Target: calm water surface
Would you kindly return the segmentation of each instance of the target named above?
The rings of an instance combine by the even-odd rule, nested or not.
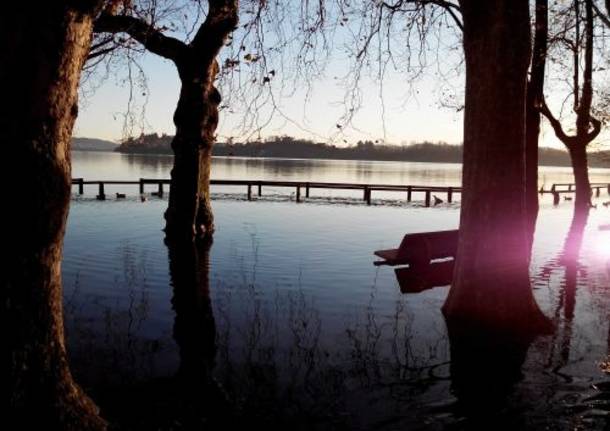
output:
[[[501,399],[488,400],[487,394],[480,393],[481,412],[474,413],[462,405],[450,367],[450,345],[441,309],[449,286],[435,288],[418,294],[401,294],[393,269],[373,266],[372,250],[397,246],[404,233],[457,228],[460,203],[423,208],[420,202],[406,203],[403,196],[390,193],[373,196],[375,206],[363,206],[358,193],[327,191],[297,205],[288,190],[265,190],[262,198],[246,202],[242,188],[213,188],[217,230],[212,248],[192,262],[169,254],[161,231],[166,200],[152,197],[141,203],[135,186],[115,188],[129,194],[126,200],[95,201],[93,187],[82,196],[74,195],[70,212],[63,269],[66,322],[69,349],[75,374],[111,417],[118,399],[146,398],[155,412],[169,408],[167,382],[179,374],[195,381],[202,368],[209,371],[250,424],[301,429],[470,429],[484,425],[488,429],[609,429],[610,381],[607,374],[610,336],[610,231],[598,230],[599,225],[610,223],[610,210],[600,204],[610,198],[604,192],[588,218],[578,260],[562,254],[570,226],[572,208],[569,201],[554,207],[546,197],[541,204],[531,274],[537,302],[558,327],[554,335],[538,338],[528,350],[519,379]],[[452,164],[216,158],[212,178],[459,185],[461,166]],[[72,176],[92,179],[168,178],[172,158],[74,152]],[[572,182],[569,168],[541,168],[541,183]],[[610,170],[592,169],[592,181],[610,182]],[[153,413],[145,411],[134,419],[136,429]],[[498,386],[505,370],[498,370]]]

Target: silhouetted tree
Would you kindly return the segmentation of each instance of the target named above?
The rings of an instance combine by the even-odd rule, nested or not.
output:
[[[2,401],[10,416],[3,418],[4,426],[22,429],[95,430],[106,428],[97,408],[74,381],[70,372],[65,348],[62,306],[61,261],[63,240],[71,190],[70,139],[77,112],[77,88],[82,67],[88,53],[97,1],[64,1],[46,2],[12,2],[6,5],[0,18],[0,47],[5,56],[0,72],[0,85],[6,102],[0,109],[0,133],[5,159],[20,172],[18,177],[13,177],[12,169],[4,168],[3,183],[12,185],[5,190],[3,254],[0,307],[3,331],[2,368]]]
[[[554,38],[572,53],[573,73],[572,94],[576,125],[575,134],[569,135],[564,129],[560,121],[552,112],[543,100],[542,112],[549,121],[558,139],[562,141],[567,148],[571,158],[576,189],[575,204],[575,211],[582,211],[590,206],[591,191],[588,173],[587,146],[599,135],[601,128],[601,121],[592,115],[593,88],[593,65],[594,21],[592,0],[584,0],[584,35],[581,35],[582,9],[583,0],[574,0],[572,6],[574,11],[573,20],[566,20],[565,26],[569,29],[573,28],[573,40],[569,35],[569,30],[566,30]],[[582,78],[580,73],[581,63],[580,57],[584,49],[584,60]]]
[[[115,13],[104,13],[96,20],[95,31],[99,33],[126,33],[139,42],[149,51],[172,61],[176,66],[181,82],[181,91],[174,117],[176,133],[171,145],[175,156],[171,177],[169,205],[165,214],[167,235],[192,238],[196,236],[211,235],[214,229],[209,187],[212,147],[218,122],[218,106],[221,100],[220,94],[214,86],[214,81],[219,70],[216,58],[231,32],[235,29],[238,19],[238,0],[209,0],[206,19],[199,27],[192,41],[186,43],[167,35],[159,28],[134,14],[134,10],[128,4]]]
[[[523,331],[529,333],[547,326],[548,322],[535,303],[529,280],[529,249],[525,200],[525,118],[527,73],[530,57],[530,26],[528,1],[492,0],[462,0],[460,4],[464,23],[463,41],[466,63],[466,92],[464,126],[463,191],[461,209],[460,232],[453,284],[443,310],[446,317],[453,327],[456,321],[475,330],[485,329],[511,333]]]

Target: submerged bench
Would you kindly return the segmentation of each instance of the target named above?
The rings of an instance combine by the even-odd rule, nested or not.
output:
[[[400,288],[401,293],[406,294],[413,293],[417,293],[440,286],[450,285],[452,283],[455,260],[441,260],[432,262],[427,265],[416,266],[408,266],[398,267],[394,269],[395,274]]]
[[[445,231],[427,232],[408,234],[405,235],[397,249],[378,250],[373,253],[384,260],[375,261],[373,265],[388,265],[392,266],[401,265],[408,265],[411,267],[424,265],[428,265],[431,260],[444,258],[455,257],[457,249],[458,237],[458,230],[447,230]]]

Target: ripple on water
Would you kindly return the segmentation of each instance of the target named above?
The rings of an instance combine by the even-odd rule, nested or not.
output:
[[[372,250],[397,246],[403,233],[456,228],[460,219],[458,205],[424,208],[380,195],[379,201],[390,204],[366,206],[357,197],[333,196],[314,197],[299,206],[288,196],[270,193],[262,199],[250,202],[223,192],[214,195],[217,231],[210,255],[209,293],[215,325],[215,375],[246,410],[287,417],[296,412],[320,423],[347,424],[348,428],[411,429],[471,429],[472,422],[453,389],[450,344],[440,309],[449,287],[441,287],[413,295],[401,295],[392,269],[373,267]],[[176,312],[168,262],[168,252],[162,240],[163,212],[167,201],[153,198],[143,203],[138,197],[100,202],[87,196],[73,200],[65,243],[64,278],[68,342],[77,376],[91,387],[103,380],[122,383],[174,375],[188,349],[175,340]],[[583,236],[579,262],[569,266],[561,255],[570,225],[571,207],[564,203],[554,209],[545,196],[538,223],[531,268],[535,296],[544,312],[555,320],[556,333],[535,340],[522,367],[523,377],[497,408],[496,426],[503,423],[517,429],[602,428],[607,425],[609,382],[607,375],[610,297],[608,272],[610,233],[601,233],[597,227],[610,219],[610,209],[593,210]],[[191,302],[205,310],[206,285]],[[193,329],[193,343],[205,343],[205,333]]]

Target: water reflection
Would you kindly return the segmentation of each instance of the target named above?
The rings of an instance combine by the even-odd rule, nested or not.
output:
[[[557,372],[568,363],[570,356],[570,346],[572,338],[573,324],[575,313],[578,281],[585,282],[587,275],[586,267],[580,263],[580,257],[585,228],[589,217],[589,210],[580,212],[575,212],[563,246],[557,256],[541,269],[539,278],[549,280],[553,272],[559,269],[564,269],[564,280],[559,286],[557,303],[553,316],[557,330],[553,336],[555,339],[549,354],[548,364]]]
[[[343,323],[343,335],[329,344],[325,319],[312,296],[301,288],[285,293],[278,292],[260,277],[259,257],[253,258],[251,267],[240,275],[241,283],[229,285],[222,281],[212,290],[210,268],[210,243],[196,244],[168,244],[171,297],[174,313],[172,322],[176,364],[137,378],[129,375],[131,362],[139,364],[155,356],[155,352],[137,348],[143,337],[129,329],[131,325],[92,330],[93,334],[108,333],[114,341],[105,346],[116,357],[129,359],[117,362],[89,382],[104,413],[119,429],[191,429],[205,427],[219,429],[246,422],[253,427],[311,429],[445,429],[536,429],[520,405],[537,403],[544,413],[546,400],[518,388],[523,378],[523,365],[531,343],[521,340],[498,340],[494,335],[450,326],[447,330],[421,332],[408,302],[399,300],[394,303],[391,316],[386,316],[387,308],[379,306],[379,285],[370,285],[368,303]],[[127,284],[146,285],[146,260],[124,250],[123,258]],[[598,391],[580,399],[578,406],[594,403],[600,411],[608,405],[602,381]],[[145,319],[152,319],[136,289],[127,310],[142,310]],[[566,242],[566,251],[578,249],[579,227],[575,224]],[[82,373],[96,367],[100,357],[89,357],[84,365],[76,355],[77,368]],[[565,288],[561,308],[566,316],[575,315],[569,299],[571,289]],[[69,305],[79,308],[79,291],[74,291]],[[253,238],[252,252],[257,255],[259,246]],[[556,339],[550,344],[560,346],[565,339]],[[130,334],[126,343],[119,342],[124,334]]]
[[[229,416],[229,401],[225,393],[213,377],[213,373],[216,362],[216,325],[211,304],[209,283],[211,238],[197,242],[181,241],[167,242],[171,283],[173,290],[172,304],[175,314],[173,335],[179,350],[179,367],[174,379],[179,393],[179,423],[186,429],[192,429],[198,426],[206,425],[218,427],[222,423],[226,423]]]
[[[242,157],[214,157],[212,167],[212,179],[246,179],[312,181],[325,182],[366,182],[388,184],[418,184],[448,186],[459,185],[461,180],[461,165],[448,163],[387,162],[375,161],[306,159],[251,158]],[[74,151],[72,155],[73,165],[73,176],[89,179],[101,179],[130,180],[146,177],[168,178],[172,165],[172,156],[162,155],[126,154],[101,152],[90,152]],[[566,183],[573,182],[571,169],[567,167],[546,167],[541,167],[540,182],[547,189],[554,183]],[[606,182],[608,175],[608,169],[590,169],[591,182]]]
[[[153,374],[156,367],[155,357],[167,341],[162,339],[151,339],[142,335],[142,330],[150,318],[150,300],[147,282],[147,256],[135,249],[131,243],[125,242],[118,247],[121,258],[122,266],[120,275],[115,276],[112,284],[104,287],[109,290],[120,289],[125,295],[110,301],[87,290],[86,282],[81,281],[83,269],[77,273],[72,285],[65,288],[64,310],[66,323],[66,332],[72,348],[70,352],[71,360],[77,364],[87,364],[86,372],[80,376],[85,385],[96,385],[102,380],[109,386],[148,377]]]
[[[372,250],[394,246],[400,233],[456,228],[460,212],[454,207],[430,208],[342,205],[299,205],[287,202],[241,202],[225,200],[217,201],[218,231],[211,253],[183,246],[175,250],[163,246],[161,234],[163,201],[152,199],[145,204],[127,199],[122,201],[73,201],[63,265],[69,350],[77,376],[113,422],[129,429],[221,428],[209,425],[223,416],[254,427],[312,429],[470,429],[474,427],[526,429],[603,429],[607,421],[609,385],[602,374],[610,344],[608,322],[609,300],[607,254],[610,237],[590,225],[579,238],[575,222],[568,241],[556,233],[570,225],[569,204],[542,206],[534,264],[549,267],[533,274],[537,298],[547,315],[556,315],[558,333],[526,345],[490,349],[485,340],[462,338],[445,325],[440,309],[449,288],[422,289],[435,283],[421,283],[417,294],[403,295],[397,290],[395,273],[387,269],[377,271],[370,263]],[[216,176],[303,176],[356,182],[369,168],[372,182],[429,182],[442,167],[370,162],[291,161],[293,172],[278,166],[283,161],[267,160],[216,162]],[[130,165],[125,155],[109,155],[118,159],[81,165],[79,176],[116,178],[156,176],[163,163],[149,163],[132,156]],[[589,224],[607,222],[608,210],[600,207],[590,215]],[[453,183],[453,166],[435,178]],[[581,252],[576,264],[563,257],[580,248]],[[442,271],[430,271],[429,277],[440,276]]]
[[[150,174],[151,177],[158,178],[166,178],[166,172],[172,168],[173,164],[173,156],[150,156],[134,154],[126,154],[124,155],[120,155],[121,159],[125,160],[131,170],[143,170]]]
[[[173,334],[180,351],[180,363],[178,376],[186,382],[191,381],[195,386],[206,385],[211,381],[213,368],[215,364],[216,346],[216,327],[210,299],[209,284],[209,257],[212,241],[208,240],[192,243],[186,242],[182,244],[168,243],[170,276],[173,289],[172,305],[176,314]]]
[[[415,266],[403,268],[396,268],[394,271],[402,293],[418,293],[436,287],[450,285],[453,277],[453,270],[455,261],[452,259],[443,261],[431,262],[422,266]]]
[[[515,385],[523,379],[522,369],[528,350],[533,340],[522,337],[506,337],[480,327],[464,327],[454,321],[447,320],[451,349],[451,388],[458,400],[455,411],[459,418],[463,416],[462,429],[525,429],[526,418],[518,414],[507,414],[510,407],[509,399],[515,391]]]

